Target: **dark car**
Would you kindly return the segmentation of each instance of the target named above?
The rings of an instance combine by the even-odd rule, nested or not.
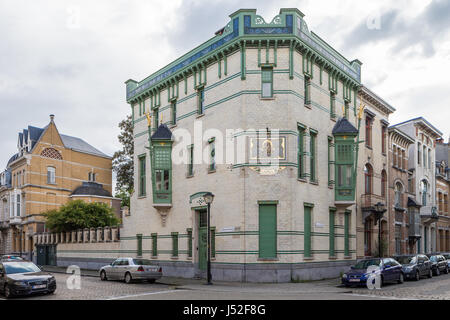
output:
[[[428,256],[432,264],[432,268],[433,272],[434,275],[438,276],[442,273],[444,273],[448,274],[449,270],[448,269],[448,264],[446,259],[444,256],[437,254],[430,254],[426,255]]]
[[[381,271],[381,285],[387,282],[394,282],[403,283],[404,277],[402,267],[395,259],[391,258],[374,258],[372,259],[366,259],[358,261],[349,271],[343,274],[342,279],[342,284],[346,286],[359,285],[366,285],[369,277],[368,268],[372,266],[379,267]]]
[[[11,255],[3,255],[1,258],[2,261],[17,260],[21,261],[24,259],[20,257],[19,256]]]
[[[411,255],[395,256],[394,258],[402,265],[402,269],[405,277],[405,279],[418,281],[421,277],[426,276],[430,278],[433,276],[432,267],[432,263],[426,255],[418,254],[420,255]]]
[[[26,261],[14,261],[10,260],[0,262],[0,289],[6,298],[18,295],[28,295],[36,293],[48,293],[52,294],[56,289],[56,280],[51,274],[41,271],[34,263]]]
[[[450,253],[442,253],[442,257],[443,255],[444,257],[447,261],[448,268],[450,269]]]

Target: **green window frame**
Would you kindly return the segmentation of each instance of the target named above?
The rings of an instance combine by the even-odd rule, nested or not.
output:
[[[188,160],[187,171],[187,175],[188,177],[192,177],[194,175],[193,166],[194,148],[194,144],[193,144],[189,146],[188,147]]]
[[[304,206],[304,258],[311,258],[312,256],[312,247],[311,242],[312,238],[311,234],[312,220],[312,210],[314,206],[314,205],[305,203]]]
[[[345,211],[344,222],[344,253],[345,257],[349,257],[350,255],[350,245],[349,238],[350,220],[350,216],[351,212],[349,211]]]
[[[172,257],[178,257],[178,232],[173,232],[171,233],[172,239]]]
[[[299,125],[298,128],[298,178],[300,179],[304,179],[305,177],[305,172],[304,153],[304,141],[305,133],[306,131],[304,126]]]
[[[142,255],[142,234],[138,234],[136,235],[137,241],[137,256],[141,257]]]
[[[172,125],[175,125],[177,122],[177,101],[175,100],[171,102],[171,111],[172,121]]]
[[[170,174],[169,170],[156,169],[155,172],[155,190],[158,191],[170,191]]]
[[[211,227],[211,235],[210,233],[211,239],[211,257],[214,258],[216,257],[216,248],[215,243],[216,233],[216,229],[215,227]]]
[[[159,124],[159,108],[156,108],[153,113],[154,125],[153,129],[156,130],[158,128]]]
[[[153,233],[151,234],[152,242],[152,256],[155,257],[158,255],[157,250],[157,233]]]
[[[329,256],[331,257],[335,257],[336,253],[335,252],[335,221],[336,209],[334,208],[330,208],[329,213]]]
[[[317,182],[317,160],[316,156],[317,150],[317,132],[315,131],[310,131],[310,178],[312,182]]]
[[[344,106],[344,117],[347,119],[349,119],[349,102],[345,101]]]
[[[332,170],[334,161],[333,161],[332,157],[333,139],[332,137],[328,137],[328,150],[327,148],[328,156],[328,185],[331,187],[334,183],[334,182],[332,178]]]
[[[264,204],[260,203],[259,208],[259,258],[266,259],[275,259],[277,256],[277,204]]]
[[[137,194],[141,197],[146,195],[146,157],[145,155],[141,155],[138,159],[139,159],[139,178],[138,187],[139,193]]]
[[[198,90],[197,95],[197,111],[198,115],[204,114],[204,89],[202,88]]]
[[[209,167],[209,172],[214,172],[216,169],[216,164],[215,157],[216,153],[215,148],[215,138],[211,138],[209,141],[210,160]]]
[[[189,258],[192,258],[192,251],[193,245],[192,230],[193,229],[189,228],[187,230],[187,244],[188,252],[187,254]]]
[[[171,157],[172,147],[172,140],[162,140],[160,141],[152,141],[152,149],[151,153],[152,157],[152,168],[153,200],[154,203],[171,203],[172,199],[172,161]]]
[[[309,106],[311,103],[311,78],[305,75],[304,78],[304,96],[305,96],[304,100],[305,106]]]
[[[334,92],[330,91],[330,118],[335,119],[336,117],[336,94]]]
[[[273,68],[271,67],[262,67],[261,70],[261,97],[264,98],[272,98],[273,96]]]

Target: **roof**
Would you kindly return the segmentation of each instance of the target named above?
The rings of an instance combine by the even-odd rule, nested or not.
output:
[[[7,165],[8,167],[9,165],[9,164],[16,160],[18,157],[19,156],[17,152],[16,154],[15,154],[8,160]]]
[[[366,86],[362,85],[360,89],[360,93],[364,95],[366,99],[369,99],[371,103],[375,104],[376,107],[385,109],[382,111],[388,114],[392,113],[396,111],[396,109],[376,94],[368,88]]]
[[[97,183],[93,182],[83,182],[81,186],[77,187],[71,194],[71,196],[76,195],[93,196],[112,197],[111,193],[103,188],[102,184]]]
[[[79,138],[62,134],[60,135],[65,147],[75,151],[101,156],[110,158],[110,157],[92,146],[83,140]]]
[[[151,137],[151,140],[171,140],[172,136],[172,133],[169,128],[165,124],[161,124],[155,132]]]
[[[391,127],[395,127],[399,126],[412,122],[422,122],[427,126],[433,130],[438,136],[442,136],[443,135],[442,132],[435,127],[423,117],[418,117],[411,119],[394,125]]]
[[[420,209],[421,205],[416,202],[413,198],[409,197],[408,198],[407,207],[419,207]]]
[[[348,133],[346,134],[352,133],[357,134],[358,132],[358,130],[345,118],[340,118],[335,125],[332,132],[334,134],[343,134]]]

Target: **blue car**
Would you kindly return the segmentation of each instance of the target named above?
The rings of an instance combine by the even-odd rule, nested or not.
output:
[[[343,274],[342,279],[342,284],[346,286],[367,286],[367,280],[371,274],[367,272],[369,267],[378,267],[380,270],[381,282],[381,286],[388,282],[392,282],[403,283],[404,279],[404,275],[402,270],[402,266],[394,259],[390,258],[374,258],[370,259],[366,259],[358,261],[350,270]]]

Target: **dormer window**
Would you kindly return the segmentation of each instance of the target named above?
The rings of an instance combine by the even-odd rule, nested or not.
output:
[[[96,173],[90,172],[89,171],[88,177],[88,181],[91,182],[95,182],[96,180]]]

